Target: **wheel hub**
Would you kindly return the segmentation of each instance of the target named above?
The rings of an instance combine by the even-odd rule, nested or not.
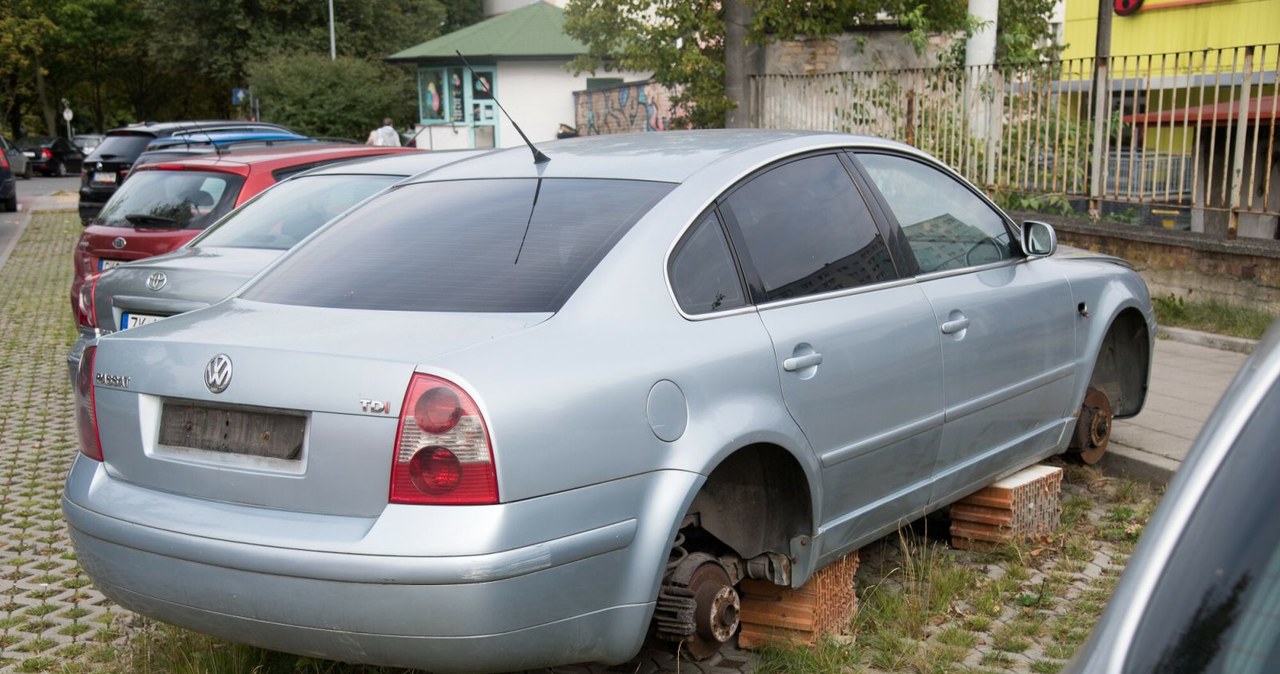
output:
[[[1113,413],[1108,399],[1105,393],[1096,387],[1091,387],[1087,390],[1070,448],[1085,464],[1095,464],[1105,453],[1109,443],[1109,437],[1113,427]]]

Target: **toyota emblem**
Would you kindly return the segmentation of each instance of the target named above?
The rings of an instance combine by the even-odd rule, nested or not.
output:
[[[205,384],[212,393],[219,394],[226,390],[231,382],[232,374],[232,361],[226,354],[218,354],[211,359],[205,368]]]
[[[155,272],[148,277],[146,284],[148,289],[152,291],[158,291],[165,287],[168,278],[164,272]]]
[[[116,237],[112,242],[112,246],[116,249],[122,249],[126,246],[127,242],[125,238],[121,237]]]

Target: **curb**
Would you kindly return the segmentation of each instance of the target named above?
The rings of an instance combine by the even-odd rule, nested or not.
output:
[[[1171,479],[1180,466],[1182,462],[1117,443],[1113,438],[1108,449],[1097,465],[1104,472],[1118,474],[1148,483],[1158,488],[1164,487]]]
[[[1157,337],[1183,343],[1246,354],[1251,354],[1256,346],[1257,341],[1249,339],[1203,332],[1181,328],[1166,327],[1160,326],[1158,330]]]

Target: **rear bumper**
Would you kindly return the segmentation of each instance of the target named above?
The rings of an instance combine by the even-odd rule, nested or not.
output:
[[[503,671],[589,661],[616,663],[630,658],[641,646],[675,526],[702,476],[678,471],[656,472],[511,504],[473,508],[390,506],[377,518],[342,517],[280,511],[189,498],[137,487],[112,478],[103,464],[77,456],[64,490],[63,507],[81,565],[103,592],[126,607],[170,623],[262,647],[351,662],[424,668],[439,672]],[[427,554],[433,546],[447,548],[440,554]]]

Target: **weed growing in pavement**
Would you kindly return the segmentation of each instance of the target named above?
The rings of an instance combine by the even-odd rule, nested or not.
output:
[[[1183,296],[1170,294],[1152,299],[1159,325],[1185,328],[1258,340],[1276,317],[1276,313],[1213,299],[1189,299]]]

